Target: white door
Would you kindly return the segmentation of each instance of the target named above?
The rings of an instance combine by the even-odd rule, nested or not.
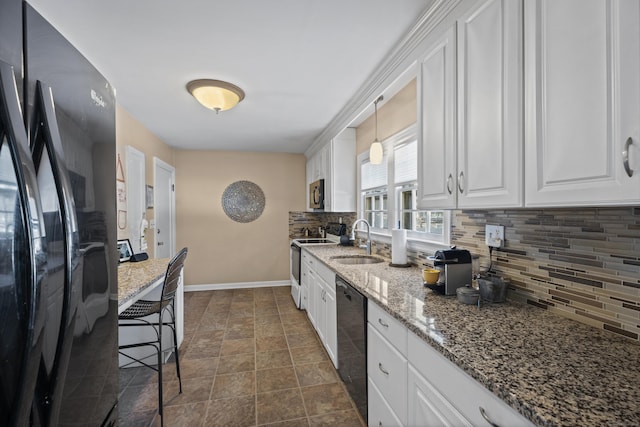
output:
[[[146,211],[145,200],[145,155],[140,151],[130,146],[126,146],[126,177],[127,199],[127,220],[129,235],[129,239],[134,253],[138,253],[142,252],[141,245],[142,241],[141,224]]]
[[[456,207],[456,154],[455,127],[456,37],[455,28],[451,27],[440,38],[436,39],[420,64],[418,84],[418,118],[419,133],[418,156],[418,206],[422,209],[450,209]]]
[[[155,258],[171,258],[175,253],[175,168],[159,159],[154,157],[154,216],[156,225],[155,234]]]
[[[458,19],[457,32],[457,67],[458,71],[457,134],[457,208],[523,207],[523,191],[522,186],[524,175],[522,169],[523,134],[522,57],[522,3],[518,0],[484,0],[475,4],[473,8]]]
[[[525,4],[525,74],[526,130],[525,135],[526,165],[526,206],[546,206],[636,204],[640,199],[640,4],[637,0],[563,0],[528,0]]]

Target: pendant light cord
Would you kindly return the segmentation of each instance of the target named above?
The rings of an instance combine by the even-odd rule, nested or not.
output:
[[[382,101],[384,99],[383,95],[381,95],[374,101],[375,113],[375,138],[374,142],[378,142],[378,112],[377,108],[378,102]]]

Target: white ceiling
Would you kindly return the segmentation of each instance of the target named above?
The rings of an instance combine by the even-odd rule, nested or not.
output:
[[[409,30],[433,0],[78,0],[29,0],[30,4],[47,19],[99,69],[117,90],[118,103],[159,138],[174,147],[188,149],[234,150],[303,153],[365,82],[396,44]],[[185,89],[187,82],[199,78],[224,79],[243,88],[247,97],[235,108],[216,115],[198,104]]]

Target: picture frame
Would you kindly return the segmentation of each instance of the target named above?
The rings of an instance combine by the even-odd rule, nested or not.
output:
[[[119,262],[124,262],[129,261],[132,255],[133,255],[133,251],[129,239],[122,239],[117,241],[117,247],[119,255]]]
[[[145,194],[146,208],[149,209],[153,209],[154,205],[154,190],[153,186],[149,185],[145,185]]]

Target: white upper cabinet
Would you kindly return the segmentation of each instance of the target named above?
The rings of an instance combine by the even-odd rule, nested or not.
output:
[[[419,121],[418,168],[418,205],[423,208],[437,208],[450,209],[456,207],[456,196],[455,179],[457,173],[456,164],[455,113],[456,35],[454,28],[450,28],[440,38],[436,39],[420,64],[418,84],[418,93],[419,105],[418,109]]]
[[[526,156],[526,206],[566,206],[636,204],[640,201],[640,3],[636,0],[527,0],[525,4],[526,102],[525,150]]]
[[[307,161],[307,207],[308,205],[308,185],[319,179],[324,179],[324,210],[328,212],[354,212],[356,208],[356,157],[355,148],[356,142],[355,129],[347,128],[326,144]]]
[[[522,153],[523,149],[522,42],[522,2],[517,0],[486,0],[480,2],[458,20],[457,30],[458,84],[457,184],[459,208],[490,207],[521,207],[523,203]]]
[[[419,76],[419,121],[421,142],[419,146],[419,206],[424,209],[519,207],[523,206],[522,139],[522,104],[522,8],[520,0],[486,0],[462,3],[470,6],[442,36],[434,39],[420,63]]]

